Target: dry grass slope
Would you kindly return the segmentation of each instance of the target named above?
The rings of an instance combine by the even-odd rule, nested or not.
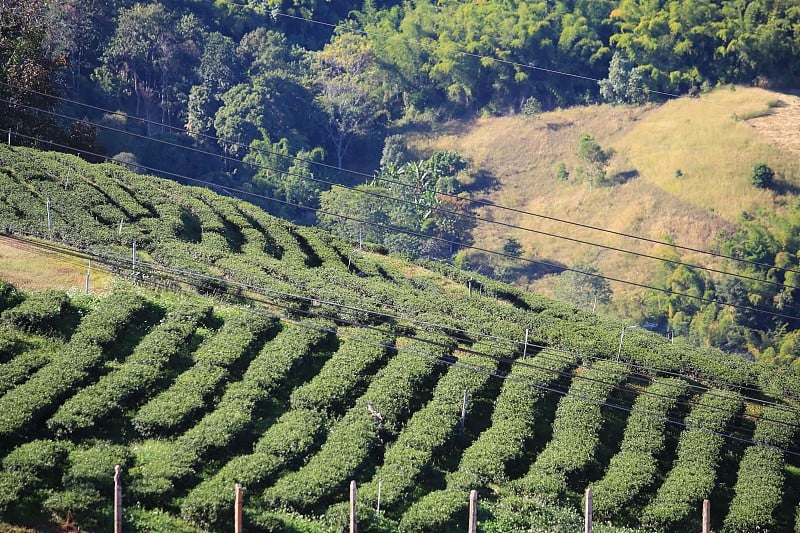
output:
[[[741,212],[763,208],[777,211],[797,200],[793,192],[800,183],[800,135],[800,98],[760,88],[722,88],[698,98],[680,98],[658,105],[633,108],[603,105],[556,110],[528,120],[520,116],[481,119],[469,124],[450,124],[438,134],[411,138],[410,145],[422,153],[437,149],[457,150],[497,180],[498,186],[484,195],[485,200],[545,215],[660,240],[670,237],[679,244],[701,249],[711,249],[719,232],[733,228]],[[660,262],[518,230],[515,235],[523,245],[526,257],[556,261],[566,264],[590,263],[609,276],[647,283],[652,280]],[[480,215],[524,227],[660,256],[665,253],[663,247],[534,217],[487,209]],[[588,182],[582,179],[576,152],[580,134],[591,133],[602,147],[616,151],[608,167],[608,182],[590,192]],[[777,171],[778,179],[786,185],[781,192],[759,190],[749,184],[749,171],[756,162],[765,162]],[[491,224],[479,224],[475,237],[477,246],[499,249],[510,234],[507,229]],[[616,312],[635,317],[640,289],[614,284]],[[548,293],[552,287],[552,280],[531,280],[521,276],[517,283]],[[558,180],[555,170],[563,162],[570,174],[568,181]],[[683,259],[711,266],[714,261],[703,255]]]

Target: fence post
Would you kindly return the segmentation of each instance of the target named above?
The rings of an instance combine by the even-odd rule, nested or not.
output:
[[[522,359],[525,360],[526,359],[528,344],[530,327],[526,327],[524,344],[523,355]]]
[[[469,502],[469,518],[468,533],[477,533],[477,514],[478,510],[477,495],[477,490],[474,489],[470,491]]]
[[[593,505],[593,496],[591,488],[587,488],[585,492],[585,514],[584,529],[584,533],[592,533],[593,527],[593,515],[592,517],[593,511],[592,509]]]
[[[91,260],[88,260],[88,266],[86,278],[85,289],[85,294],[89,294],[90,281],[91,269]]]
[[[234,529],[235,533],[242,533],[243,529],[243,503],[242,488],[241,484],[237,483],[235,485],[234,519]]]
[[[115,465],[114,482],[114,533],[122,533],[122,488],[120,478],[120,465]]]
[[[380,510],[382,491],[382,478],[379,479],[378,488],[377,502],[376,511],[376,516],[380,516]]]
[[[710,500],[704,498],[702,506],[702,533],[711,533],[711,517]]]
[[[468,391],[464,390],[461,415],[460,424],[462,434],[465,430],[465,422],[467,406],[468,398]]]
[[[357,533],[356,506],[357,485],[355,480],[352,480],[350,484],[350,520],[349,527],[350,533]]]

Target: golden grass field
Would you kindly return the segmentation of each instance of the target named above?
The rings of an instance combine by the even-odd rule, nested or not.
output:
[[[676,243],[698,249],[713,249],[719,232],[733,229],[740,215],[761,208],[778,211],[796,202],[794,187],[800,186],[800,98],[756,88],[724,87],[696,98],[682,98],[642,107],[617,107],[606,105],[570,108],[541,114],[533,119],[516,116],[480,119],[468,124],[448,124],[440,134],[411,136],[408,143],[420,155],[438,149],[456,150],[471,161],[473,171],[489,172],[499,186],[481,195],[484,200],[534,213],[659,240],[670,238]],[[475,231],[476,246],[498,250],[512,233],[524,245],[525,257],[573,265],[577,263],[591,264],[608,276],[650,284],[660,262],[559,239],[483,223]],[[489,207],[480,216],[528,228],[659,256],[666,252],[662,246]],[[601,147],[615,150],[608,167],[609,182],[592,190],[579,173],[576,152],[580,134],[593,134]],[[635,317],[642,289],[613,283],[615,313]],[[750,169],[760,161],[775,169],[782,192],[756,189],[749,182]],[[547,294],[551,291],[553,279],[530,279],[522,275],[516,282]],[[720,266],[704,254],[684,254],[681,259],[708,266]],[[556,168],[562,162],[571,174],[566,182],[556,178]]]
[[[36,249],[12,238],[0,237],[0,278],[13,284],[20,289],[27,291],[39,291],[51,288],[74,292],[84,292],[88,267],[88,263],[76,258]],[[90,293],[105,293],[112,289],[113,275],[93,264],[90,279]]]

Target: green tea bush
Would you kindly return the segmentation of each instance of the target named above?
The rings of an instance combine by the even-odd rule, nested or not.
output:
[[[368,504],[377,504],[378,479],[383,479],[382,500],[387,509],[395,509],[408,498],[421,480],[420,476],[441,448],[457,433],[460,422],[463,394],[466,389],[471,402],[481,394],[491,379],[491,374],[497,370],[497,361],[485,357],[471,354],[458,355],[459,364],[450,367],[445,375],[438,382],[431,400],[412,416],[394,444],[384,453],[384,462],[374,476],[372,481],[361,488],[361,499]],[[489,341],[475,343],[474,350],[499,356],[504,352]]]
[[[119,413],[128,399],[147,395],[171,360],[187,348],[189,340],[200,323],[207,318],[211,310],[210,305],[187,302],[168,314],[137,346],[123,364],[91,386],[84,388],[62,405],[47,423],[48,427],[57,434],[74,432],[79,429],[87,429],[101,422],[103,418]]]
[[[592,484],[594,499],[594,512],[599,519],[611,519],[625,511],[631,502],[653,486],[659,473],[659,458],[665,447],[667,419],[679,400],[685,396],[688,391],[688,382],[675,378],[656,378],[635,401],[626,426],[620,450],[611,460],[610,464],[603,478]]]
[[[293,408],[313,408],[323,412],[338,412],[346,403],[350,403],[354,393],[360,394],[373,372],[375,366],[383,361],[388,351],[387,347],[393,338],[386,332],[381,332],[364,328],[344,328],[339,330],[341,344],[339,349],[310,382],[299,387],[293,391],[290,400]]]
[[[17,305],[23,300],[23,296],[14,285],[6,281],[0,280],[0,312]]]
[[[458,469],[459,474],[448,481],[448,486],[464,491],[485,486],[490,483],[501,483],[508,480],[507,466],[518,459],[524,454],[526,441],[531,438],[538,413],[539,402],[546,392],[543,388],[558,380],[561,373],[566,371],[575,361],[557,353],[545,350],[537,356],[517,363],[512,368],[496,400],[491,424],[463,454]]]
[[[449,354],[449,349],[436,347],[419,340],[411,340],[406,343],[399,343],[399,352],[375,378],[365,392],[343,418],[331,430],[326,441],[318,453],[314,455],[304,467],[279,479],[264,495],[265,500],[277,504],[286,504],[298,509],[310,508],[329,498],[349,481],[379,447],[381,438],[388,438],[395,435],[407,418],[426,382],[433,372],[437,357]],[[421,339],[443,341],[441,336],[424,335]],[[382,415],[383,421],[370,411],[369,406]]]
[[[257,408],[269,400],[280,387],[284,385],[292,370],[313,354],[327,338],[327,331],[307,325],[303,326],[292,325],[284,329],[260,351],[250,364],[241,381],[230,384],[216,407],[202,418],[199,422],[174,440],[161,444],[150,457],[140,457],[136,467],[142,475],[141,483],[137,480],[139,489],[144,496],[158,498],[163,496],[160,490],[171,488],[193,473],[193,469],[204,459],[208,459],[213,452],[232,444],[253,424]]]
[[[685,420],[687,427],[680,436],[676,460],[653,500],[645,507],[642,517],[643,525],[660,529],[674,529],[695,515],[701,501],[709,496],[714,487],[719,456],[724,440],[718,433],[722,432],[742,407],[742,401],[738,395],[725,391],[712,389],[702,395]]]
[[[94,310],[85,316],[63,351],[24,383],[12,389],[0,398],[0,440],[4,439],[37,421],[43,414],[55,408],[58,402],[89,378],[106,357],[106,349],[117,337],[134,317],[146,307],[146,301],[139,296],[120,291],[102,299]]]
[[[30,293],[24,301],[15,307],[7,309],[0,314],[0,322],[12,327],[31,333],[37,333],[48,334],[54,332],[59,326],[63,316],[69,306],[69,299],[65,292],[58,290],[47,290],[40,292]]]
[[[568,490],[567,483],[568,477],[578,474],[586,469],[594,459],[595,452],[599,444],[603,418],[601,411],[601,403],[605,402],[614,389],[623,381],[625,366],[611,361],[599,361],[580,375],[575,377],[567,395],[559,401],[553,426],[553,437],[538,456],[527,474],[516,483],[518,490],[524,494],[541,496],[547,498],[555,498],[563,494]]]
[[[777,528],[777,511],[784,497],[785,473],[785,456],[781,449],[786,449],[793,444],[800,418],[795,410],[780,406],[768,406],[763,409],[761,416],[757,421],[753,439],[757,444],[747,448],[740,464],[735,490],[735,495],[730,505],[724,524],[727,531],[745,532],[773,530]]]
[[[217,528],[231,519],[230,510],[233,493],[230,489],[237,483],[241,483],[248,496],[255,493],[284,469],[296,463],[311,452],[322,436],[329,421],[327,417],[315,409],[290,409],[276,421],[262,436],[257,442],[253,453],[235,457],[228,462],[216,473],[196,486],[181,503],[181,516],[189,522],[208,529]]]
[[[9,362],[0,364],[0,395],[1,395],[24,381],[36,371],[51,361],[54,353],[58,353],[63,347],[62,343],[51,342],[43,346],[30,349],[13,357]]]
[[[229,367],[242,357],[246,357],[252,347],[261,339],[274,333],[278,325],[277,320],[262,315],[242,311],[227,319],[218,332],[201,344],[193,355],[196,364],[181,374],[171,386],[143,405],[133,417],[133,423],[138,432],[143,435],[165,434],[173,431],[191,417],[206,407],[207,401],[229,375]]]
[[[4,512],[10,507],[21,500],[25,499],[25,491],[30,488],[52,485],[57,483],[61,475],[61,468],[71,446],[71,443],[49,440],[35,440],[18,446],[3,459],[0,474],[0,512]]]

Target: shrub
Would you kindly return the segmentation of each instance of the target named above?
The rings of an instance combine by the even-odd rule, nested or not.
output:
[[[172,385],[141,407],[133,418],[134,427],[143,435],[172,431],[189,418],[205,407],[207,399],[213,394],[228,375],[228,368],[248,353],[252,346],[262,338],[274,332],[278,324],[276,320],[263,315],[245,312],[239,312],[225,321],[221,329],[201,344],[193,355],[195,365],[180,375]]]
[[[67,433],[93,426],[103,418],[121,410],[125,401],[134,396],[142,396],[147,394],[171,359],[187,347],[190,338],[202,320],[206,318],[211,310],[209,306],[191,302],[170,313],[136,347],[133,352],[121,366],[103,377],[96,383],[81,390],[60,407],[47,423],[49,428],[59,433]]]
[[[346,483],[367,460],[380,443],[379,438],[395,435],[406,419],[414,402],[432,371],[437,356],[449,353],[449,350],[431,346],[421,341],[411,340],[407,344],[399,343],[399,352],[375,378],[364,394],[339,422],[332,428],[325,443],[317,454],[299,471],[286,475],[263,495],[268,502],[287,504],[297,509],[305,509],[316,505],[322,500],[328,498]],[[369,404],[385,418],[383,423],[373,417],[368,408]]]
[[[701,501],[709,496],[714,487],[717,465],[724,438],[719,435],[742,407],[741,399],[733,393],[712,389],[702,395],[686,419],[687,428],[682,432],[679,442],[676,461],[653,499],[644,510],[641,521],[648,527],[674,530],[678,524],[684,524],[696,511]]]
[[[594,459],[594,455],[600,439],[599,433],[603,421],[601,405],[624,378],[624,366],[612,361],[603,360],[598,362],[574,379],[568,394],[559,401],[553,426],[553,437],[538,456],[527,474],[517,482],[517,488],[524,494],[552,498],[562,495],[567,489],[567,478],[585,470]]]
[[[775,173],[769,166],[764,163],[757,163],[750,172],[750,180],[751,184],[759,188],[769,188],[772,184]]]
[[[51,333],[57,329],[69,304],[69,300],[65,292],[57,290],[47,290],[37,293],[31,293],[25,301],[15,307],[3,311],[0,320],[6,324],[30,333]]]
[[[64,350],[26,382],[9,391],[0,398],[0,441],[20,432],[24,428],[37,421],[42,414],[55,409],[57,403],[74,388],[84,382],[105,359],[105,350],[130,321],[147,306],[143,298],[129,293],[121,292],[111,295],[101,300],[97,308],[84,317]]]
[[[603,478],[592,485],[594,496],[594,509],[597,517],[609,519],[626,510],[629,503],[653,485],[658,475],[658,467],[659,455],[664,449],[666,437],[666,421],[676,404],[688,391],[688,384],[684,381],[673,378],[657,378],[636,400],[627,422],[620,450],[613,458]]]
[[[735,490],[735,494],[724,522],[726,530],[740,532],[773,530],[777,528],[776,513],[784,497],[785,471],[785,456],[781,450],[791,446],[800,419],[795,411],[776,406],[765,407],[760,418],[757,422],[753,440],[758,443],[747,448],[740,464]]]

